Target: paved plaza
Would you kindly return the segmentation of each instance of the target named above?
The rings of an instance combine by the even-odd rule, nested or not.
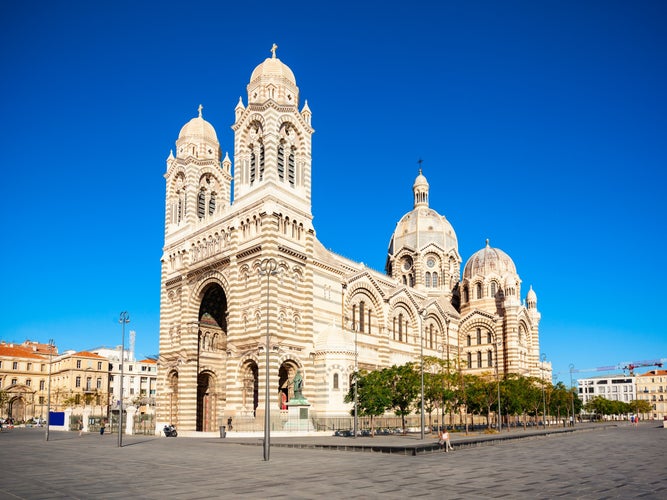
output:
[[[51,432],[49,441],[45,442],[44,429],[15,429],[0,433],[0,499],[84,499],[131,498],[135,499],[286,498],[402,498],[415,496],[452,499],[489,498],[529,499],[558,497],[587,499],[626,498],[667,499],[667,429],[647,421],[636,428],[624,423],[614,426],[581,426],[574,432],[534,435],[502,442],[484,443],[485,435],[476,444],[458,433],[451,439],[456,451],[411,455],[324,449],[320,446],[350,443],[379,445],[428,444],[434,442],[432,437],[422,442],[415,436],[395,436],[357,439],[337,437],[296,438],[275,438],[268,463],[264,461],[259,438],[175,438],[126,436],[120,449],[115,435],[86,434],[80,438],[76,432]],[[303,446],[299,448],[280,446],[291,443]]]

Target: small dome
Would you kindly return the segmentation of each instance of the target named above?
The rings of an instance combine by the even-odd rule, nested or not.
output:
[[[499,249],[490,247],[488,239],[485,248],[478,251],[470,257],[465,266],[463,274],[464,279],[472,280],[474,276],[486,276],[493,273],[501,276],[505,276],[507,280],[518,280],[515,264],[512,260],[506,253]],[[511,276],[506,276],[510,272]]]
[[[211,142],[218,143],[217,135],[213,126],[202,117],[202,112],[203,106],[200,105],[198,109],[199,113],[199,116],[192,119],[183,126],[179,134],[179,139],[186,138],[197,138],[206,140]]]
[[[295,76],[289,67],[283,63],[277,58],[274,57],[266,59],[255,68],[251,76],[250,81],[251,83],[260,78],[265,79],[285,79],[295,86],[296,86]]]
[[[424,187],[428,188],[429,186],[428,182],[426,178],[423,174],[421,169],[420,167],[419,172],[419,173],[415,180],[413,185],[413,189],[417,188],[418,187]]]
[[[351,331],[343,330],[339,326],[333,325],[328,325],[320,331],[317,335],[314,343],[314,347],[316,351],[354,352],[355,348],[354,335]]]
[[[529,303],[537,303],[537,298],[536,294],[532,288],[532,286],[531,284],[529,291],[527,292],[526,301]]]
[[[277,45],[274,44],[271,50],[273,56],[266,59],[254,69],[251,75],[249,84],[247,85],[248,97],[248,104],[255,103],[261,103],[271,100],[281,105],[287,105],[298,106],[299,98],[299,90],[296,84],[296,80],[292,71],[289,67],[280,61],[276,56]]]

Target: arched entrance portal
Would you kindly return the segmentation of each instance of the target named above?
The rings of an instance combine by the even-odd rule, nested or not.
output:
[[[280,409],[287,409],[287,402],[294,397],[293,379],[299,366],[294,360],[286,360],[281,365],[279,371],[279,405]]]
[[[214,429],[215,421],[215,403],[214,380],[212,374],[205,372],[198,375],[197,404],[197,416],[196,431],[210,432]]]
[[[12,418],[16,421],[24,421],[26,418],[26,404],[23,398],[19,396],[9,401],[9,407],[8,416]]]
[[[259,401],[259,387],[258,366],[256,362],[251,360],[245,363],[242,370],[243,382],[243,398],[242,403],[245,412],[255,417]]]
[[[218,391],[222,391],[220,396],[224,399],[224,387],[217,388],[216,381],[225,379],[225,366],[227,343],[227,299],[223,288],[217,283],[211,283],[202,290],[201,300],[198,317],[199,326],[198,351],[197,403],[196,408],[196,431],[211,432],[216,427],[216,420],[218,399]]]

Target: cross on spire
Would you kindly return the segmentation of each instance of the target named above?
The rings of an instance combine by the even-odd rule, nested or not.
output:
[[[200,104],[198,107],[199,118],[202,118],[202,114],[203,106]]]
[[[272,58],[276,59],[276,50],[278,47],[274,42],[271,49],[272,54]]]

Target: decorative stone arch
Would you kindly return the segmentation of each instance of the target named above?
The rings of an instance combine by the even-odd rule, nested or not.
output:
[[[497,273],[493,273],[485,277],[484,280],[486,291],[486,296],[490,298],[496,298],[497,294],[503,290],[503,281]]]
[[[442,252],[437,252],[432,244],[429,249],[424,253],[421,259],[422,262],[421,267],[425,287],[437,289],[442,288],[446,274]],[[428,266],[432,259],[432,265]]]
[[[186,196],[188,183],[187,175],[184,168],[180,167],[173,172],[172,176],[168,178],[167,195],[167,222],[173,224],[178,224],[182,222],[186,219],[188,201]]]
[[[243,411],[246,415],[251,415],[255,417],[259,402],[259,382],[260,362],[256,353],[248,353],[244,356],[242,356],[237,367],[237,386],[241,386],[241,403]]]
[[[390,338],[396,341],[408,343],[411,333],[414,340],[415,323],[417,315],[413,304],[410,304],[404,296],[390,302],[390,313],[389,317],[391,322],[390,329]],[[409,331],[412,327],[413,332]]]
[[[530,350],[532,343],[532,330],[528,321],[524,318],[520,318],[518,322],[517,333],[517,341],[519,342],[519,346]]]
[[[468,354],[473,353],[482,352],[486,354],[487,362],[489,361],[487,352],[490,345],[494,355],[497,351],[497,357],[503,359],[503,351],[497,349],[496,342],[500,335],[502,341],[503,331],[499,330],[496,323],[492,317],[478,312],[474,312],[463,319],[459,328],[458,339],[464,359],[469,358]],[[482,343],[480,346],[476,341],[473,345],[468,346],[466,340],[468,336],[475,334],[475,339],[477,336],[477,328],[481,328],[481,334],[484,335],[488,332],[491,333],[493,344]],[[478,366],[474,369],[478,370],[482,368]]]
[[[374,289],[369,286],[369,283],[363,281],[354,283],[345,295],[345,302],[344,309],[346,313],[345,316],[350,319],[350,327],[353,331],[358,328],[361,333],[373,334],[373,324],[372,320],[375,319],[377,333],[381,332],[384,325],[384,318],[381,298],[377,296]],[[369,300],[367,305],[364,299]],[[363,302],[363,312],[361,309]]]
[[[330,365],[326,368],[326,376],[325,385],[333,390],[337,390],[344,391],[347,386],[348,380],[347,376],[350,370],[349,366],[347,367],[337,363]],[[335,384],[337,377],[338,385]],[[352,372],[354,368],[352,365]]]
[[[178,426],[179,402],[179,373],[177,369],[173,367],[167,374],[166,379],[167,391],[169,395],[169,399],[168,403],[169,407],[169,422],[173,425]]]
[[[217,401],[219,396],[216,389],[217,385],[217,377],[214,371],[210,367],[202,366],[197,377],[196,431],[209,432],[214,430],[217,420]]]
[[[294,115],[290,114],[283,114],[278,117],[279,129],[280,131],[286,123],[294,130],[296,137],[299,142],[299,146],[298,150],[301,154],[306,152],[304,144],[304,136],[302,128],[302,124],[296,119]]]
[[[266,120],[263,114],[258,113],[254,113],[248,117],[244,126],[241,131],[237,132],[240,139],[243,144],[247,144],[249,142],[251,133],[254,125],[259,124],[262,132],[267,129],[267,125]]]
[[[294,392],[292,382],[297,370],[303,371],[303,364],[296,359],[294,357],[292,353],[280,353],[279,356],[278,382],[279,404],[282,408],[283,403],[290,400],[294,397]],[[302,372],[302,377],[307,380],[306,374]]]
[[[496,322],[492,317],[476,312],[462,319],[458,333],[459,337],[459,341],[461,341],[471,332],[478,327],[482,327],[491,332],[494,337],[498,334]]]

